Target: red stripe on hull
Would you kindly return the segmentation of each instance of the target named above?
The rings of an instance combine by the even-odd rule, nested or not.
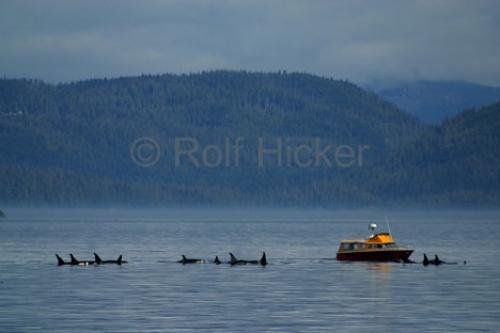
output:
[[[406,261],[414,250],[395,250],[393,251],[366,251],[341,253],[337,253],[337,260],[362,261]]]

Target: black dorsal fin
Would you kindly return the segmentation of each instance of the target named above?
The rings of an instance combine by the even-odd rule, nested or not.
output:
[[[231,253],[229,253],[231,261],[231,263],[233,263],[237,261],[237,258]]]
[[[423,265],[428,265],[429,263],[429,261],[425,253],[424,254]]]
[[[267,265],[267,261],[266,254],[264,251],[260,260],[260,264],[264,266]]]
[[[60,266],[65,264],[64,260],[57,254],[54,255],[56,256],[58,261],[58,265]]]
[[[79,261],[73,256],[74,255],[70,253],[71,263],[71,265],[78,265],[79,263]]]
[[[97,253],[94,253],[95,260],[96,264],[100,264],[102,263],[102,259],[99,257]]]
[[[122,264],[122,255],[120,255],[117,260],[117,264],[120,265]]]

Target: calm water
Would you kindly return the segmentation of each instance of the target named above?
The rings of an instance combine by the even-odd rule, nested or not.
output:
[[[9,218],[0,222],[0,332],[166,332],[173,331],[252,332],[257,331],[310,332],[497,332],[500,324],[500,212],[407,212],[295,210],[201,210],[49,210],[17,210],[6,210]],[[425,267],[419,264],[340,263],[333,259],[340,239],[367,236],[368,222],[376,222],[385,230],[384,215],[389,216],[392,232],[399,243],[414,246],[413,260],[421,261],[423,252],[439,255],[444,260],[461,262],[457,265]],[[267,267],[200,264],[184,266],[174,263],[183,254],[212,260],[215,254],[226,261],[230,251],[240,258],[259,259],[262,249],[267,252],[270,263]],[[123,266],[57,267],[54,253],[62,254],[65,260],[70,252],[83,259],[91,259],[94,250],[105,259],[115,259],[121,252],[129,263]]]

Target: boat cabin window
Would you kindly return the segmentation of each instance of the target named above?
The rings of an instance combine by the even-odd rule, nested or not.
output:
[[[373,249],[390,248],[394,248],[396,247],[395,244],[369,244],[368,247],[369,249]]]
[[[342,243],[340,247],[341,250],[352,250],[361,249],[365,248],[365,244],[363,243]]]
[[[341,246],[341,250],[353,250],[354,248],[354,244],[352,243],[342,243]]]

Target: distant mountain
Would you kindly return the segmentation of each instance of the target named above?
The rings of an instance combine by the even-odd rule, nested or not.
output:
[[[424,122],[430,124],[438,124],[446,118],[451,117],[467,109],[481,107],[495,102],[500,100],[500,87],[494,87],[465,82],[453,81],[416,81],[418,82],[394,83],[383,82],[366,84],[365,88],[376,93],[385,99],[393,103],[402,109],[414,115]]]
[[[65,204],[244,204],[319,205],[328,206],[420,204],[461,205],[495,205],[500,203],[500,182],[495,182],[500,172],[494,147],[498,142],[499,105],[463,113],[437,128],[423,125],[413,117],[380,98],[348,82],[295,73],[259,73],[216,71],[198,74],[146,76],[96,80],[54,85],[32,80],[0,80],[0,202],[13,204],[34,203]],[[135,150],[138,138],[149,137],[156,142]],[[260,143],[266,149],[265,158],[258,154]],[[156,148],[161,152],[157,159],[149,159]],[[184,155],[177,155],[176,150],[182,150]]]
[[[453,203],[457,205],[466,206],[471,204],[495,206],[499,206],[500,180],[500,156],[499,152],[500,142],[500,102],[482,108],[469,110],[447,120],[440,126],[427,131],[419,140],[408,145],[395,161],[397,174],[394,178],[401,179],[401,183],[396,183],[395,188],[404,188],[405,184],[411,184],[407,191],[405,200],[412,201],[433,203],[439,205]]]

